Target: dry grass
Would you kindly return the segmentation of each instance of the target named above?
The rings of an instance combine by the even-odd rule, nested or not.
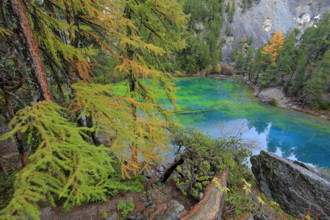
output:
[[[233,69],[228,63],[224,63],[221,68],[221,73],[225,75],[233,75]]]

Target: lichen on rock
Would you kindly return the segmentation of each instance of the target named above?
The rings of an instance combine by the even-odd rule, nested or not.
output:
[[[326,175],[311,167],[300,162],[284,159],[272,153],[262,151],[261,154],[251,157],[252,171],[259,183],[262,191],[269,197],[277,202],[281,207],[285,211],[293,216],[302,217],[307,214],[316,219],[317,218],[327,219],[330,215],[330,176]]]

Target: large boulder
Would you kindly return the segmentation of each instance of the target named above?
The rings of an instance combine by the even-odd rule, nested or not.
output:
[[[261,190],[271,199],[275,200],[281,207],[285,211],[293,216],[302,217],[308,213],[311,217],[316,218],[328,219],[330,215],[330,177],[309,166],[296,161],[284,159],[272,153],[262,151],[259,155],[251,157],[252,171],[260,185]]]

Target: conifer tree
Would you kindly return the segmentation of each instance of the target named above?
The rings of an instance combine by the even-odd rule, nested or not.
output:
[[[133,41],[121,40],[120,44],[124,49],[124,58],[127,58],[130,62],[124,62],[118,67],[125,72],[128,76],[130,93],[130,97],[135,98],[139,96],[146,102],[154,103],[147,88],[141,79],[150,78],[157,80],[164,89],[170,100],[173,102],[172,89],[171,85],[169,84],[170,74],[165,72],[161,67],[159,57],[161,56],[168,55],[176,50],[182,49],[186,44],[181,38],[180,34],[174,32],[175,28],[183,28],[188,18],[180,9],[183,6],[174,1],[169,1],[165,0],[154,2],[125,0],[124,17],[134,23],[138,28],[134,29],[127,25],[125,29],[129,39],[143,39],[137,44]],[[129,168],[137,167],[137,156],[140,148],[136,143],[132,143],[132,158],[129,164]],[[136,106],[132,102],[132,116],[137,119],[136,110]]]
[[[111,181],[114,161],[122,165],[122,176],[130,176],[127,170],[140,171],[147,168],[153,162],[161,160],[168,143],[168,135],[166,131],[169,125],[165,113],[155,102],[151,90],[144,84],[143,79],[150,78],[162,86],[170,99],[174,102],[173,89],[169,72],[165,72],[160,64],[160,58],[166,59],[176,50],[182,49],[185,45],[180,33],[189,18],[181,10],[182,6],[175,1],[164,0],[160,1],[117,1],[109,0],[103,1],[75,0],[71,1],[55,0],[27,1],[20,5],[22,11],[15,14],[24,12],[29,30],[26,34],[33,39],[28,46],[42,51],[37,57],[42,64],[52,65],[57,70],[61,72],[61,77],[66,78],[67,89],[72,88],[71,100],[60,107],[50,96],[41,93],[47,101],[37,102],[17,112],[11,123],[16,125],[12,131],[4,135],[1,139],[12,137],[18,131],[28,136],[28,144],[35,135],[39,141],[25,168],[20,171],[15,182],[15,193],[14,198],[5,209],[1,211],[0,217],[18,219],[31,217],[38,219],[40,201],[50,201],[53,206],[59,199],[63,199],[65,208],[80,204],[96,198],[104,200],[107,192],[113,185]],[[126,74],[134,88],[127,94],[115,94],[110,86],[103,86],[92,83],[93,68],[96,64],[94,57],[100,51],[117,61],[115,68],[111,74]],[[101,132],[105,133],[108,139],[108,147],[101,145],[96,146],[89,138],[88,132],[94,132],[96,136]],[[89,118],[88,124],[84,123],[78,125],[77,120],[84,117]],[[139,157],[130,164],[130,156],[137,153]],[[10,30],[0,29],[1,35],[7,35]],[[10,0],[14,3],[22,3],[22,0]],[[34,56],[38,50],[34,50],[28,56]],[[127,9],[132,15],[127,17]],[[43,64],[41,56],[47,61]],[[107,185],[109,177],[111,186]],[[137,163],[143,160],[147,163]]]
[[[108,156],[111,152],[110,149],[102,145],[97,147],[83,140],[84,132],[87,128],[79,128],[75,123],[71,123],[61,115],[66,114],[65,110],[53,102],[44,101],[38,103],[31,107],[27,107],[17,112],[10,124],[15,124],[17,125],[13,130],[1,137],[1,139],[6,139],[13,136],[18,131],[35,130],[41,140],[34,154],[30,156],[27,166],[17,174],[14,186],[15,191],[12,199],[6,208],[0,211],[0,219],[29,219],[27,218],[39,219],[39,210],[38,203],[47,200],[54,206],[57,199],[65,199],[64,208],[68,208],[94,198],[105,200],[106,187],[105,182],[113,170],[112,165],[113,157]],[[33,134],[29,132],[28,139],[30,143]]]
[[[264,54],[270,54],[272,62],[273,63],[275,62],[276,58],[278,55],[278,51],[282,49],[283,47],[284,41],[284,37],[281,32],[281,30],[277,30],[279,31],[272,37],[270,41],[270,45],[268,45],[264,46],[264,50],[261,52]]]
[[[252,46],[248,47],[246,54],[245,60],[245,64],[246,64],[244,68],[245,70],[249,75],[249,79],[251,82],[250,74],[252,67],[254,51]]]

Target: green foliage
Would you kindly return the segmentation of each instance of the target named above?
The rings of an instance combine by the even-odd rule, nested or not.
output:
[[[211,181],[216,182],[214,175],[220,172],[226,167],[230,168],[228,179],[228,187],[221,189],[226,191],[226,202],[225,215],[234,210],[234,214],[238,216],[243,213],[254,211],[254,205],[249,195],[251,192],[251,185],[244,179],[250,178],[248,169],[245,162],[246,162],[247,157],[252,154],[245,148],[241,146],[239,134],[221,139],[211,139],[210,137],[192,129],[177,130],[174,144],[180,146],[184,146],[186,154],[185,157],[185,162],[176,169],[176,173],[173,178],[177,186],[177,188],[181,190],[184,195],[189,195],[198,200],[200,199],[199,194],[204,191]]]
[[[237,56],[235,62],[235,67],[237,70],[241,70],[243,69],[245,65],[245,61],[244,54],[242,51],[240,51]]]
[[[186,49],[177,55],[175,62],[173,66],[174,70],[183,70],[190,74],[206,68],[210,65],[214,66],[219,63],[222,55],[222,45],[220,45],[218,41],[224,19],[223,16],[223,2],[215,0],[205,1],[193,0],[185,1],[184,8],[184,12],[191,15],[187,33],[185,34],[185,38],[188,44]]]
[[[249,35],[251,36],[248,36],[247,40],[247,44],[250,45],[252,45],[253,41],[254,40],[253,35]]]
[[[236,44],[232,51],[230,56],[232,60],[236,60],[238,53],[238,47]]]
[[[108,215],[106,211],[104,211],[102,215],[102,218],[105,219],[109,216]]]
[[[227,14],[230,10],[230,3],[229,1],[226,5],[225,11]]]
[[[228,20],[231,24],[232,23],[234,18],[236,7],[236,3],[237,2],[233,1],[229,14]]]
[[[228,206],[232,206],[235,207],[234,213],[236,217],[244,213],[252,212],[254,210],[255,206],[253,203],[252,199],[248,197],[242,192],[237,192],[233,193],[228,193],[227,192],[225,201],[231,205]],[[225,208],[224,213],[224,215],[228,214],[228,212]]]
[[[5,139],[14,136],[17,131],[27,137],[27,145],[37,140],[26,167],[17,174],[14,186],[15,190],[13,198],[6,208],[1,211],[1,217],[14,219],[29,218],[38,219],[39,206],[46,202],[54,205],[62,203],[64,209],[87,202],[96,201],[103,201],[118,193],[141,190],[141,178],[137,177],[123,182],[123,176],[129,176],[145,169],[152,163],[162,160],[163,153],[168,145],[168,136],[166,132],[169,122],[167,116],[156,103],[152,91],[141,79],[151,78],[163,88],[168,98],[174,103],[171,75],[163,69],[161,62],[168,61],[172,53],[185,47],[185,42],[181,36],[189,17],[183,14],[182,5],[176,1],[114,1],[110,0],[100,1],[71,1],[52,0],[39,2],[26,1],[22,9],[26,12],[37,42],[36,49],[40,48],[43,52],[42,57],[48,75],[52,73],[55,80],[50,80],[53,102],[36,102],[31,106],[19,110],[9,125],[16,128],[1,137]],[[135,89],[126,94],[114,94],[109,86],[91,83],[92,81],[105,84],[127,77],[134,80]],[[10,9],[10,2],[6,1],[4,15],[8,15],[10,21],[15,19]],[[107,146],[98,143],[97,137],[101,132],[105,134],[107,141]],[[1,35],[9,41],[9,31],[3,29],[3,22],[1,22]],[[30,78],[24,75],[29,88],[36,87]],[[137,153],[142,160],[130,160],[133,154]],[[31,93],[32,97],[40,91],[33,89]],[[58,98],[56,88],[60,91],[62,98]],[[94,69],[98,62],[104,66]],[[11,59],[7,66],[15,66]],[[12,32],[15,45],[17,36]],[[47,86],[47,79],[43,81]]]
[[[241,8],[242,6],[243,9],[243,13],[247,7],[251,7],[253,3],[253,0],[242,0]]]
[[[296,48],[296,44],[297,40],[295,32],[291,32],[286,38],[283,46],[283,50],[280,51],[279,56],[277,62],[278,71],[280,76],[289,75],[293,75],[293,74],[295,70],[298,57],[298,51]],[[287,86],[291,83],[292,77],[290,77],[288,83],[287,81]]]
[[[122,162],[109,155],[117,155],[118,146],[114,143],[113,148],[109,148],[102,145],[96,146],[91,144],[85,140],[86,132],[90,132],[97,128],[78,127],[75,123],[70,122],[64,115],[68,115],[63,108],[52,102],[40,102],[31,107],[20,110],[10,124],[16,124],[16,128],[1,137],[1,139],[6,139],[13,136],[17,130],[28,134],[28,143],[32,138],[31,134],[38,134],[41,140],[37,149],[29,158],[28,165],[16,175],[16,179],[14,185],[15,191],[12,199],[6,208],[2,210],[0,214],[5,218],[16,219],[25,219],[29,217],[35,219],[39,219],[39,211],[38,206],[41,201],[48,202],[54,206],[60,199],[63,203],[63,208],[66,210],[75,205],[79,205],[86,202],[104,201],[108,198],[119,193],[130,192],[139,192],[143,190],[141,183],[144,179],[139,176],[123,181],[122,177]],[[99,118],[95,117],[95,122],[102,117],[102,113],[106,115],[111,111],[116,109],[116,107],[106,109],[98,106]],[[95,103],[89,100],[88,108],[83,109],[82,112],[91,112],[91,109],[96,108]],[[105,98],[103,100],[105,105],[115,105],[114,100],[107,102]],[[120,126],[127,126],[122,119],[122,123],[111,127],[120,129]],[[117,119],[127,117],[131,114],[115,115]],[[74,87],[77,91],[77,98],[83,99],[79,92],[79,87]],[[94,89],[94,94],[102,90],[102,85]],[[104,120],[101,128],[105,129],[107,125],[108,121]],[[90,97],[94,99],[93,94],[90,90]],[[112,120],[110,113],[108,120]],[[79,101],[77,105],[81,104],[82,100]],[[112,124],[117,121],[113,119]],[[84,89],[88,89],[87,85]]]
[[[120,211],[121,211],[121,215],[122,217],[126,217],[128,213],[134,210],[135,206],[132,200],[133,199],[129,199],[127,202],[127,203],[123,200],[119,200],[118,204],[117,205],[117,210]]]
[[[245,61],[245,66],[244,68],[247,73],[250,73],[252,68],[253,61],[254,51],[253,47],[248,47],[246,54]]]
[[[124,193],[130,192],[134,193],[141,192],[145,189],[141,183],[145,181],[144,176],[141,175],[133,176],[129,178],[123,179],[121,173],[121,164],[118,160],[112,164],[114,170],[105,182],[105,188],[107,189],[106,194],[108,199],[119,194]],[[101,201],[99,200],[93,200],[96,201]]]
[[[301,97],[306,103],[308,103],[314,107],[319,108],[319,102],[320,104],[322,99],[319,94],[321,93],[323,85],[325,84],[325,81],[324,81],[326,78],[324,73],[322,69],[315,73],[313,74],[312,78],[307,81],[304,85],[304,88]]]
[[[232,36],[231,26],[230,28],[229,24],[226,25],[226,30],[225,31],[227,35],[228,36]]]
[[[151,162],[160,161],[163,159],[163,152],[167,149],[168,137],[166,130],[168,123],[163,117],[167,116],[164,114],[157,114],[160,110],[158,106],[154,104],[146,102],[139,102],[132,98],[120,97],[111,92],[112,90],[110,85],[103,86],[96,84],[88,84],[84,82],[80,82],[72,86],[76,92],[74,106],[73,110],[74,114],[84,115],[93,119],[91,128],[95,133],[96,137],[101,131],[105,134],[111,146],[111,152],[117,158],[122,161],[123,174],[128,175],[125,170],[141,171],[147,168]],[[127,164],[123,163],[130,160],[133,146],[135,142],[135,148],[139,148],[141,162],[146,161],[145,167],[139,167],[138,164],[131,163]],[[133,105],[144,114],[137,114],[138,118],[131,114],[131,105]],[[138,84],[143,88],[143,84]],[[139,91],[143,94],[144,91]],[[154,102],[152,99],[150,102]],[[141,99],[142,97],[137,97]]]
[[[14,188],[13,188],[16,175],[18,171],[16,171],[7,176],[3,174],[5,173],[1,172],[0,175],[0,210],[6,207],[10,201],[14,193]]]
[[[78,127],[63,117],[65,113],[63,109],[54,103],[50,102],[40,102],[32,107],[28,107],[19,111],[10,123],[17,124],[15,129],[1,137],[2,140],[12,136],[18,131],[24,132],[36,130],[42,140],[34,154],[30,155],[28,164],[22,171],[17,174],[14,186],[15,190],[13,198],[5,209],[1,210],[2,217],[12,219],[26,219],[28,218],[39,219],[39,215],[38,202],[48,200],[53,206],[58,199],[63,200],[63,208],[66,209],[90,200],[96,198],[100,200],[106,200],[106,181],[108,177],[114,170],[111,164],[114,160],[109,154],[111,153],[110,149],[102,145],[95,147],[84,140],[85,132],[87,128]]]

